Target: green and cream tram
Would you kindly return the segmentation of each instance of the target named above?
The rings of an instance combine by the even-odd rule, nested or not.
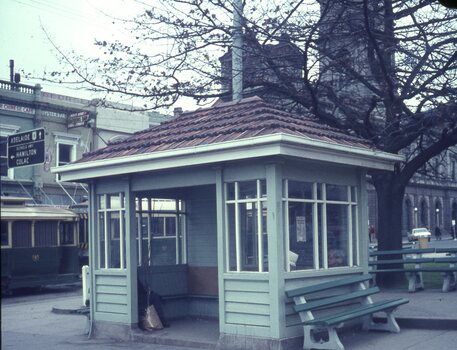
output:
[[[80,273],[79,252],[79,234],[78,229],[79,215],[70,210],[53,206],[35,206],[25,204],[29,200],[25,198],[1,196],[1,283],[2,293],[8,293],[15,289],[27,287],[35,288],[49,285],[67,283],[78,281]]]

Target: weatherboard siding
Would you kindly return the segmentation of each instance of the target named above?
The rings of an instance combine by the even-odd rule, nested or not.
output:
[[[101,272],[96,272],[95,279],[95,312],[94,319],[99,320],[115,322],[128,322],[129,313],[128,302],[127,279],[126,275],[120,274],[104,274]]]
[[[252,280],[240,279],[226,275],[224,283],[224,323],[227,328],[237,327],[240,332],[245,334],[262,333],[269,333],[270,323],[270,306],[269,283],[267,279],[259,280]],[[253,330],[258,327],[257,331]],[[249,326],[247,329],[245,326]]]

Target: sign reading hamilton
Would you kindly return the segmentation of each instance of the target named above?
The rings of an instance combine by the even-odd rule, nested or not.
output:
[[[31,130],[24,132],[15,134],[8,136],[8,168],[12,168],[35,165],[44,163],[45,145],[45,136],[44,127],[39,129]]]

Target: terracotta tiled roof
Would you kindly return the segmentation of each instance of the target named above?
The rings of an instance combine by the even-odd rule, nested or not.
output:
[[[162,151],[224,142],[245,139],[258,136],[281,134],[303,137],[310,139],[366,149],[372,148],[372,144],[363,139],[348,135],[337,129],[322,124],[316,119],[309,116],[288,113],[274,107],[258,97],[253,97],[234,102],[230,102],[217,104],[212,107],[184,113],[176,118],[146,130],[140,131],[121,141],[111,143],[106,147],[84,155],[78,162],[83,162],[157,152]]]

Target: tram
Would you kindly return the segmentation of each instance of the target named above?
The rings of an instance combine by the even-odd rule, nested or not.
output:
[[[81,272],[80,267],[79,225],[80,215],[68,209],[52,206],[31,205],[27,203],[29,199],[16,197],[1,196],[1,286],[2,294],[8,294],[18,288],[40,288],[46,285],[53,285],[78,281]]]

